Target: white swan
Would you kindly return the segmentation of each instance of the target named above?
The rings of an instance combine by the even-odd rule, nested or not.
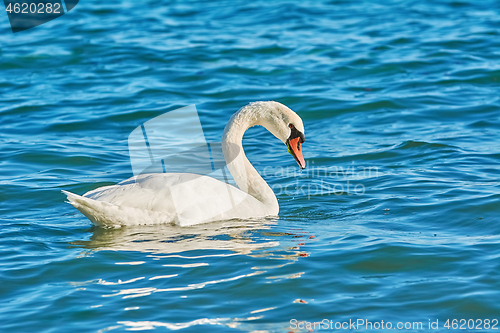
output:
[[[196,174],[181,173],[143,174],[124,181],[116,185],[102,187],[88,192],[81,196],[65,191],[61,191],[67,195],[68,202],[81,212],[96,225],[107,227],[115,227],[127,225],[174,223],[183,227],[212,221],[238,218],[242,219],[277,215],[279,211],[278,201],[273,191],[245,156],[242,146],[242,139],[246,130],[252,126],[261,125],[288,146],[288,150],[302,169],[306,168],[301,146],[304,141],[304,128],[301,118],[285,105],[272,101],[250,103],[232,116],[225,128],[222,140],[223,153],[229,170],[239,188],[230,185],[210,177]]]

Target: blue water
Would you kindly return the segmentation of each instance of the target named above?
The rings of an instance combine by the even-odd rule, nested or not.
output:
[[[344,322],[360,319],[376,322],[422,322],[425,332],[431,319],[442,332],[447,319],[491,320],[500,320],[500,181],[500,97],[500,8],[497,1],[450,0],[350,1],[104,1],[84,0],[67,15],[25,32],[12,34],[5,14],[0,14],[0,332],[122,332],[132,330],[161,331],[180,328],[184,332],[300,332],[309,330],[291,327],[290,320]],[[108,230],[95,227],[65,200],[62,189],[81,194],[100,186],[113,184],[132,176],[127,144],[128,135],[145,121],[180,107],[196,103],[207,140],[217,142],[230,115],[248,102],[274,99],[294,109],[304,120],[306,141],[303,147],[308,168],[301,173],[284,145],[262,129],[249,129],[244,142],[247,155],[278,195],[280,207],[279,219],[220,222],[186,228],[165,225]]]

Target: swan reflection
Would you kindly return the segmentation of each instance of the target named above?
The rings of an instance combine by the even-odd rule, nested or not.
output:
[[[94,252],[99,251],[136,251],[154,254],[170,254],[196,250],[228,250],[234,252],[233,254],[249,254],[254,250],[279,246],[279,241],[261,241],[252,236],[252,231],[269,229],[277,223],[277,219],[264,219],[222,221],[188,227],[181,227],[173,225],[128,226],[116,229],[104,229],[98,227],[91,229],[93,233],[88,241],[77,241],[70,244],[81,246]],[[140,264],[138,263],[121,263],[125,264]],[[232,254],[218,254],[224,256]]]
[[[305,255],[301,248],[311,237],[308,232],[301,229],[291,229],[289,233],[277,227],[277,219],[256,219],[223,221],[189,227],[180,227],[172,225],[132,226],[115,229],[94,228],[89,240],[74,242],[72,244],[85,249],[81,259],[91,265],[106,265],[106,269],[88,280],[70,282],[78,291],[100,293],[99,303],[89,304],[90,308],[102,307],[110,309],[120,308],[124,311],[150,311],[152,304],[167,304],[178,311],[174,314],[166,314],[152,321],[142,320],[122,320],[104,330],[119,328],[127,330],[153,329],[160,327],[176,329],[208,324],[246,331],[253,326],[251,322],[263,318],[270,312],[280,307],[281,301],[258,302],[240,310],[234,308],[224,316],[200,317],[192,321],[180,319],[177,313],[184,313],[207,299],[215,299],[217,304],[232,298],[230,290],[245,296],[255,292],[255,286],[265,289],[284,280],[301,278],[304,273],[301,267],[293,267]]]

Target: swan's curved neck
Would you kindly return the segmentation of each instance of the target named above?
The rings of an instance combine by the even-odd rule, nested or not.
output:
[[[268,207],[278,209],[278,201],[273,191],[249,161],[244,152],[242,145],[243,136],[247,129],[253,126],[260,125],[264,125],[261,121],[260,110],[247,106],[233,115],[225,128],[222,140],[222,147],[226,163],[230,172],[239,188],[254,197]]]

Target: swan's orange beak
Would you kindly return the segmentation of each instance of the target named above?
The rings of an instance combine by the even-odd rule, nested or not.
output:
[[[298,164],[301,169],[305,169],[306,165],[302,152],[302,148],[301,147],[303,140],[301,137],[297,137],[292,139],[288,139],[286,143],[288,148],[288,150],[293,157],[294,157]]]

